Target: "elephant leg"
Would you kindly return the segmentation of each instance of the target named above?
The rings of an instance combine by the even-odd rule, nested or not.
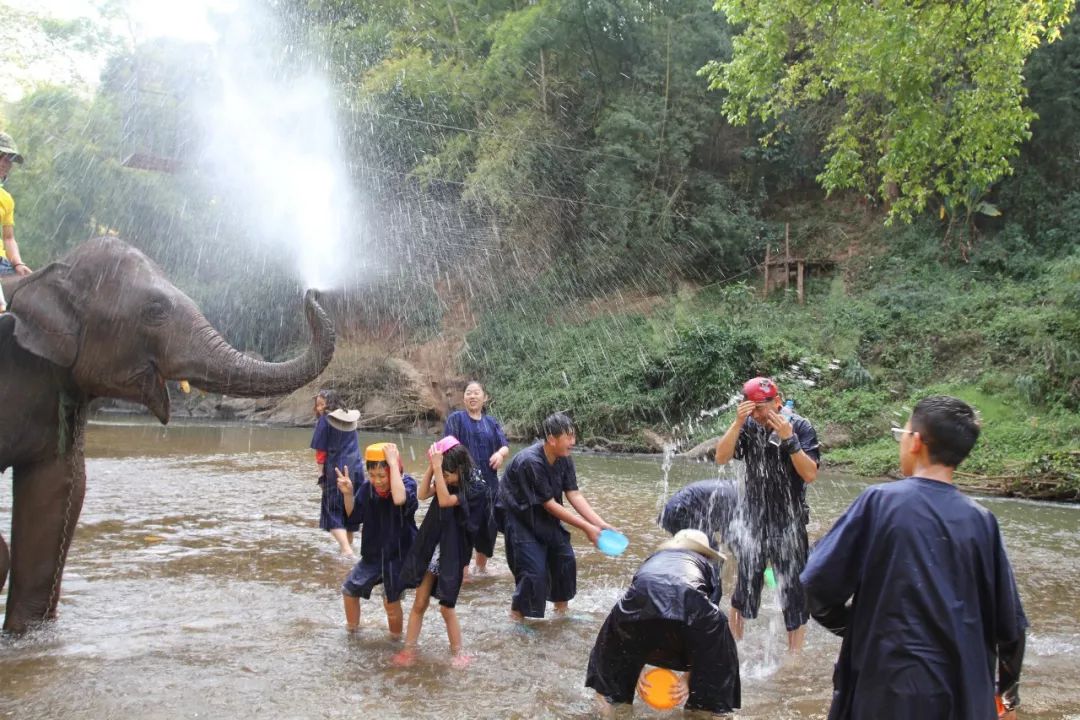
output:
[[[64,565],[85,494],[85,471],[81,454],[58,458],[29,467],[15,468],[11,544],[11,576],[4,630],[17,633],[25,631],[29,625],[55,616]]]
[[[7,577],[10,565],[10,557],[7,545],[2,535],[0,535],[0,592],[2,592],[7,579]]]

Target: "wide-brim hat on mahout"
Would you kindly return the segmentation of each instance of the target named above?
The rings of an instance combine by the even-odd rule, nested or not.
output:
[[[742,391],[743,396],[748,400],[757,403],[765,402],[776,397],[779,393],[777,385],[771,378],[765,377],[756,377],[744,383]]]
[[[678,532],[670,539],[660,545],[658,550],[675,549],[688,550],[699,553],[709,559],[718,561],[723,559],[721,554],[709,546],[708,536],[704,532],[694,529],[683,529]]]
[[[327,414],[327,418],[330,425],[337,430],[345,432],[357,430],[357,424],[361,414],[359,410],[351,410],[337,409]]]
[[[24,158],[19,152],[12,137],[8,133],[0,132],[0,155],[11,155],[13,162],[20,164],[24,163]]]

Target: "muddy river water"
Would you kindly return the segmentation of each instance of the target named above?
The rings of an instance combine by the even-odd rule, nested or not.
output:
[[[0,717],[29,718],[524,718],[590,718],[591,692],[582,686],[588,654],[600,624],[642,560],[666,537],[653,523],[661,498],[691,481],[718,476],[713,465],[676,461],[665,481],[659,458],[576,455],[580,486],[595,507],[632,539],[629,549],[619,559],[603,556],[575,531],[580,590],[568,619],[537,621],[529,634],[514,633],[506,617],[513,583],[499,545],[492,575],[464,586],[457,609],[472,664],[462,671],[450,667],[443,621],[433,608],[426,617],[418,665],[403,670],[388,663],[397,647],[387,639],[380,592],[363,604],[362,632],[352,636],[344,631],[339,586],[350,565],[339,558],[328,535],[317,529],[319,497],[308,430],[224,425],[159,425],[110,421],[92,423],[88,435],[88,490],[65,573],[59,621],[20,639],[0,638]],[[999,517],[1031,626],[1022,684],[1022,718],[1080,718],[1080,507],[988,498],[980,500]],[[783,654],[784,632],[775,593],[767,590],[760,619],[750,624],[739,648],[743,686],[742,718],[825,718],[839,639],[811,623],[804,652],[794,659]],[[867,482],[824,471],[809,491],[812,539],[822,534]],[[361,435],[361,444],[388,439],[403,444],[407,470],[419,474],[427,438]],[[10,541],[11,471],[0,479],[0,527]],[[662,716],[638,703],[631,717]]]

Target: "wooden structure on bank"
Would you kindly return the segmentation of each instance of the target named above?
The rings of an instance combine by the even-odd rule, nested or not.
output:
[[[764,276],[763,287],[763,295],[767,297],[772,290],[781,286],[788,292],[793,279],[796,287],[798,303],[803,305],[805,298],[804,293],[805,279],[809,271],[822,269],[833,265],[833,261],[825,260],[809,260],[802,256],[792,256],[790,246],[790,224],[785,222],[784,249],[783,255],[773,255],[771,246],[767,245],[763,267]]]

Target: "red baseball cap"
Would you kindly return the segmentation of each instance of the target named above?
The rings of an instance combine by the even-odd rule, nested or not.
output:
[[[775,383],[772,379],[765,377],[756,377],[746,382],[743,386],[742,393],[746,399],[756,403],[761,403],[774,398],[778,395],[778,389]]]

